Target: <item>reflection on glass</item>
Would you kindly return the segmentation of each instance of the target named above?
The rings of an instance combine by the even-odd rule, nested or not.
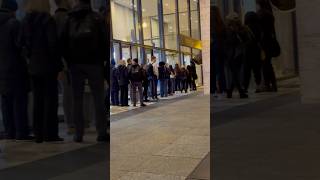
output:
[[[160,47],[159,27],[158,12],[158,5],[157,0],[141,0],[142,6],[142,14],[143,20],[142,24],[144,39],[144,43],[145,45],[149,45],[157,47]]]
[[[118,43],[113,43],[113,58],[117,63],[118,59],[119,61],[121,57],[120,56],[120,44]]]
[[[119,40],[129,42],[137,42],[138,38],[137,33],[137,28],[135,24],[136,24],[137,20],[137,13],[136,4],[132,4],[132,0],[111,0],[112,23],[113,33],[113,38]]]
[[[179,61],[179,55],[178,53],[170,52],[167,51],[166,54],[166,61],[169,65],[173,65],[173,66],[178,63],[179,64],[180,64]]]
[[[178,0],[179,12],[179,19],[180,33],[183,35],[190,36],[189,25],[189,20],[188,5],[188,1],[186,0]]]
[[[176,5],[174,0],[163,0],[163,5],[164,29],[165,47],[165,48],[169,49],[173,49],[176,50],[177,48],[177,33],[176,26],[177,22],[176,17],[175,11],[176,13]]]
[[[198,4],[199,6],[198,0],[191,0],[190,3],[191,15],[190,19],[191,17],[191,36],[196,39],[200,39],[200,35],[199,22],[200,24],[199,19],[199,11]]]
[[[125,60],[131,58],[131,51],[129,50],[131,50],[130,46],[126,45],[122,45],[122,59]]]

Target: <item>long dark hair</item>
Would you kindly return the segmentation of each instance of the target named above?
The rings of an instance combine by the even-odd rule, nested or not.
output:
[[[219,34],[224,31],[225,25],[222,18],[220,10],[217,6],[211,6],[211,11],[213,15],[210,17],[213,17],[212,20],[213,25],[215,33]]]

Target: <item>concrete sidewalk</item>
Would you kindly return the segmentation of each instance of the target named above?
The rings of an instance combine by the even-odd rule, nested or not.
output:
[[[144,179],[161,180],[171,180],[178,179],[184,180],[195,168],[207,154],[209,151],[210,131],[209,110],[209,96],[205,96],[201,94],[192,96],[181,100],[169,103],[163,103],[155,104],[152,109],[147,109],[141,113],[136,114],[133,112],[117,121],[113,121],[111,125],[111,180],[140,180]]]

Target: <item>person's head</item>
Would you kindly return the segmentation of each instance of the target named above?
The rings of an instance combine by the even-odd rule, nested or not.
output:
[[[152,63],[156,62],[156,57],[154,56],[151,57],[151,61]]]
[[[120,59],[119,61],[119,65],[124,65],[125,67],[126,62],[125,61]]]
[[[226,18],[227,22],[226,20],[227,24],[226,22],[228,28],[232,30],[236,30],[235,31],[239,30],[239,29],[241,26],[241,22],[240,18],[238,14],[234,12],[230,13]]]
[[[178,63],[176,63],[175,66],[175,68],[180,68]]]
[[[258,12],[260,10],[265,10],[272,11],[272,7],[269,1],[270,0],[256,0],[257,8]]]
[[[70,0],[55,0],[56,6],[59,8],[70,9],[72,5],[71,4]]]
[[[137,65],[138,63],[138,59],[136,58],[134,58],[132,62],[134,64],[132,65]]]
[[[10,11],[14,12],[18,10],[18,5],[16,1],[17,0],[0,0],[0,6],[2,9],[6,9]]]
[[[258,24],[259,22],[259,18],[257,13],[252,11],[251,12],[247,12],[245,16],[244,24],[247,25],[251,25]]]
[[[127,62],[128,65],[132,64],[132,62],[131,58],[129,58],[128,57]]]
[[[171,65],[169,65],[169,69],[172,70],[173,68],[173,66]]]
[[[160,67],[165,66],[165,62],[159,62],[159,66],[162,66]]]
[[[50,4],[49,0],[28,0],[26,6],[26,12],[28,13],[33,12],[48,13],[49,15],[50,11]]]

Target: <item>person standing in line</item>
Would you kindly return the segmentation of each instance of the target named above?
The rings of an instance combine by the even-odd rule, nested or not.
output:
[[[90,0],[78,0],[75,6],[70,13],[66,25],[62,34],[63,47],[64,51],[64,57],[68,63],[71,75],[71,79],[73,92],[73,114],[76,130],[74,141],[79,143],[83,142],[84,130],[85,129],[83,102],[84,84],[86,79],[88,79],[89,85],[93,95],[95,111],[97,135],[97,142],[109,142],[108,125],[108,117],[109,115],[105,105],[105,88],[104,84],[105,78],[105,63],[108,59],[108,35],[105,23],[105,19],[98,13],[92,11]]]
[[[151,61],[153,68],[153,76],[154,74],[153,81],[153,95],[156,100],[158,100],[158,82],[159,74],[158,69],[157,60],[155,56],[153,56],[151,57]]]
[[[189,87],[191,92],[193,90],[192,83],[192,73],[191,66],[189,65],[187,65],[187,90]]]
[[[225,65],[226,71],[225,69],[227,84],[227,98],[232,98],[233,91],[235,86],[239,92],[240,98],[248,98],[248,96],[244,89],[242,81],[243,76],[242,69],[244,64],[245,52],[245,40],[246,42],[245,34],[246,34],[242,25],[239,17],[237,13],[233,13],[228,15],[227,19],[226,38],[226,48],[225,46],[226,54]]]
[[[132,99],[132,103],[134,107],[136,107],[137,99],[137,88],[138,90],[140,101],[140,106],[142,107],[146,106],[143,101],[143,95],[142,84],[143,78],[142,69],[140,65],[138,64],[138,60],[136,57],[134,60],[133,58],[133,63],[130,69],[128,74],[131,86],[133,96]]]
[[[171,89],[170,77],[169,64],[168,63],[165,64],[166,76],[166,86],[167,96],[172,93],[170,91]]]
[[[119,74],[118,78],[120,90],[120,102],[121,106],[129,106],[128,103],[128,90],[129,92],[128,86],[129,82],[128,75],[128,69],[125,64],[127,63],[123,60],[120,60],[119,63],[118,70]]]
[[[28,120],[28,100],[29,82],[26,61],[22,56],[21,47],[19,44],[19,38],[20,24],[15,16],[18,6],[15,0],[3,0],[0,4],[0,75],[0,89],[2,112],[5,131],[5,139],[27,140],[31,140],[34,138],[28,134],[30,134]]]
[[[192,90],[196,91],[197,89],[196,81],[198,78],[197,72],[196,70],[196,66],[194,60],[192,60],[191,63],[190,67],[191,66],[190,70],[192,79],[191,78],[191,82]]]
[[[147,64],[145,64],[142,69],[143,73],[143,90],[144,102],[149,102],[148,97],[148,90],[149,82],[147,72]]]
[[[256,86],[256,93],[262,92],[261,91],[262,71],[261,65],[262,67],[261,53],[260,42],[261,32],[259,24],[259,17],[256,12],[248,12],[245,16],[245,24],[248,30],[249,40],[247,44],[246,51],[246,60],[244,72],[244,87],[247,92],[250,84],[251,78],[252,71],[253,72],[255,80]]]
[[[175,69],[174,67],[175,74],[175,78],[176,76],[175,81],[175,91],[181,91],[181,70],[179,64],[175,64]]]
[[[154,91],[154,75],[155,77],[154,73],[153,66],[151,61],[148,62],[150,63],[148,63],[146,71],[147,71],[148,85],[148,91],[149,97],[150,97],[154,100],[155,100]]]
[[[132,60],[133,59],[129,58],[127,60],[127,68],[129,72],[132,66]],[[132,101],[133,93],[132,95],[132,90],[130,84],[128,84],[129,93],[130,97],[130,101]]]
[[[167,95],[167,84],[166,82],[167,78],[167,74],[165,64],[165,62],[159,62],[159,65],[158,70],[159,74],[160,90],[160,96],[162,97],[166,97]]]
[[[225,61],[225,57],[226,51],[225,53],[226,31],[226,27],[220,12],[220,9],[216,6],[211,6],[212,18],[210,20],[213,25],[214,28],[211,29],[211,39],[210,43],[211,45],[212,63],[210,63],[212,72],[212,74],[211,72],[212,78],[210,78],[210,83],[212,87],[211,90],[211,94],[218,98],[218,94],[222,94],[226,93],[227,89],[226,90]]]
[[[175,75],[176,77],[175,72],[172,66],[173,65],[169,65],[170,79],[170,85],[171,83],[170,91],[170,95],[176,94],[175,93]]]
[[[75,129],[74,128],[74,123],[72,119],[72,105],[73,107],[71,80],[70,73],[68,69],[67,63],[63,60],[64,67],[63,72],[63,78],[60,80],[62,85],[63,99],[63,103],[64,119],[68,127],[68,134],[70,134],[74,133]],[[53,16],[55,20],[57,25],[58,38],[60,41],[61,37],[62,31],[64,27],[66,24],[68,13],[71,8],[71,6],[68,0],[55,0],[55,2],[57,6],[57,10],[55,11],[55,15]],[[59,42],[59,47],[62,47],[61,42]],[[59,52],[62,53],[62,49],[60,49]]]
[[[29,0],[26,7],[27,13],[22,23],[21,43],[25,46],[29,60],[29,71],[31,75],[33,94],[33,101],[34,105],[33,109],[34,127],[35,142],[40,143],[44,141],[63,141],[63,139],[59,137],[58,114],[58,83],[57,78],[62,76],[63,66],[58,50],[58,39],[57,28],[55,20],[50,14],[50,4],[48,0]]]
[[[188,86],[187,81],[188,73],[187,69],[183,66],[182,65],[180,74],[181,88],[181,93],[183,93],[183,90],[186,94],[188,91]]]
[[[272,10],[272,8],[269,1],[265,0],[257,0],[258,10],[257,14],[258,13],[261,31],[261,39],[260,37],[261,46],[264,52],[265,56],[262,67],[263,71],[263,75],[265,83],[265,87],[266,91],[275,92],[279,91],[278,90],[277,84],[276,77],[272,63],[272,58],[277,57],[281,54],[281,49],[279,44],[277,40],[275,28],[275,19]]]
[[[111,80],[111,101],[113,106],[119,106],[119,93],[120,89],[119,84],[118,78],[119,80],[119,72],[115,62],[113,58],[111,61],[111,66],[109,66],[113,69],[111,69],[112,73]]]

